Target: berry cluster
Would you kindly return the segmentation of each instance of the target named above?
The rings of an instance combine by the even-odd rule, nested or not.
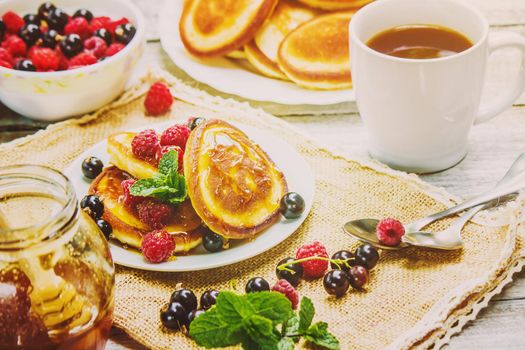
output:
[[[343,296],[348,290],[351,285],[355,290],[360,290],[368,283],[369,277],[369,272],[377,263],[379,259],[379,254],[376,248],[368,244],[361,245],[353,253],[346,250],[342,250],[335,253],[329,258],[325,247],[319,242],[312,242],[314,243],[302,245],[298,250],[295,258],[288,257],[280,261],[276,269],[276,274],[279,279],[288,281],[290,285],[297,286],[302,278],[311,279],[317,279],[323,276],[323,284],[325,289],[328,293],[337,297]],[[333,269],[326,273],[329,266]]]
[[[70,15],[50,2],[46,2],[40,5],[36,14],[27,14],[22,17],[12,11],[4,13],[0,21],[0,66],[25,71],[49,72],[76,68],[94,64],[121,51],[133,38],[137,29],[125,18],[114,20],[108,17],[95,17],[89,10],[81,9]]]
[[[180,289],[173,292],[170,298],[170,302],[161,310],[160,316],[162,324],[167,328],[173,330],[178,330],[180,329],[187,330],[192,321],[197,317],[216,304],[217,297],[219,293],[217,290],[207,290],[201,295],[200,302],[200,308],[198,309],[197,297],[190,289]]]

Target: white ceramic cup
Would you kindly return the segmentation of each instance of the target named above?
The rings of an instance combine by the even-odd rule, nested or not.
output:
[[[510,106],[525,91],[525,38],[518,35],[508,36],[497,43],[488,43],[489,25],[480,12],[476,9],[454,0],[380,0],[367,5],[356,13],[350,22],[351,70],[358,108],[369,133],[369,151],[371,156],[394,168],[412,172],[425,173],[443,170],[455,165],[463,159],[467,153],[468,135],[472,125],[489,120]],[[367,41],[377,33],[398,26],[411,24],[429,24],[449,27],[463,34],[473,42],[473,46],[465,51],[447,57],[432,59],[409,59],[394,57],[375,51],[366,45]],[[496,50],[515,46],[520,49],[522,56],[521,67],[516,80],[503,92],[491,101],[483,101],[483,107],[480,103],[488,56]]]

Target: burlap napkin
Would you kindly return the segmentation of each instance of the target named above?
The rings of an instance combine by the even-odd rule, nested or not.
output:
[[[281,120],[237,102],[214,97],[189,87],[162,72],[144,78],[140,84],[126,93],[116,102],[92,115],[56,124],[37,134],[8,144],[0,145],[0,165],[23,163],[45,164],[63,170],[81,152],[115,132],[168,119],[181,120],[197,115],[209,118],[217,117],[266,129],[283,138],[297,149],[311,165],[316,177],[316,191],[313,209],[303,226],[283,243],[267,252],[246,261],[214,270],[189,273],[153,273],[117,267],[115,324],[125,330],[129,335],[152,349],[182,349],[195,347],[193,341],[182,334],[164,331],[159,320],[159,311],[178,283],[199,293],[209,288],[222,289],[230,288],[232,280],[238,281],[238,291],[242,290],[246,280],[254,276],[261,276],[275,282],[274,267],[281,258],[294,255],[301,243],[319,240],[325,244],[330,254],[341,249],[354,247],[357,243],[341,233],[341,224],[350,219],[369,217],[395,217],[407,222],[418,217],[444,208],[452,203],[452,196],[420,181],[417,177],[393,171],[376,163],[347,159],[322,148]],[[514,204],[478,223],[469,223],[463,233],[465,248],[460,251],[447,252],[412,248],[395,252],[383,252],[380,262],[371,274],[371,282],[363,293],[352,291],[339,300],[326,295],[321,281],[301,282],[298,292],[313,299],[317,312],[316,320],[328,321],[330,330],[341,340],[343,349],[426,348],[434,344],[442,346],[485,306],[490,298],[500,290],[523,265],[522,237],[523,233],[521,206]],[[144,116],[142,96],[151,83],[161,78],[171,84],[174,95],[178,98],[169,116],[156,119]],[[444,228],[450,222],[446,220],[432,226],[436,230]]]

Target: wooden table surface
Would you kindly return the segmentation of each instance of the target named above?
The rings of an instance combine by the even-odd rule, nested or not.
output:
[[[479,193],[497,181],[516,157],[525,150],[525,94],[512,107],[490,122],[472,128],[469,153],[464,161],[454,168],[440,173],[422,176],[424,180],[441,187],[459,196],[466,197]],[[487,308],[480,313],[477,320],[467,325],[462,333],[452,339],[447,349],[525,349],[525,270],[515,276],[515,282],[492,300]],[[367,136],[354,103],[348,103],[322,108],[311,106],[288,107],[269,103],[255,103],[251,101],[253,105],[264,108],[270,112],[278,115],[314,138],[320,143],[344,153],[351,157],[368,157],[366,150]],[[227,96],[194,81],[172,64],[160,45],[156,28],[157,14],[162,5],[163,0],[133,0],[145,13],[149,21],[148,43],[145,54],[135,74],[140,75],[151,64],[158,65],[191,84],[218,95]],[[493,37],[503,35],[503,30],[525,34],[525,0],[463,0],[482,10],[490,23]],[[520,60],[520,53],[507,50],[496,54],[489,60],[488,80],[484,95],[484,100],[490,99],[506,86],[517,71]],[[5,142],[28,135],[46,127],[46,123],[26,119],[0,104],[0,142]],[[121,331],[114,328],[107,350],[145,349]]]

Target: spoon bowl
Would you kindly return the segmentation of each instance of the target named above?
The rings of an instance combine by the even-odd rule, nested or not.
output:
[[[370,244],[378,248],[389,250],[396,250],[408,247],[412,244],[407,243],[403,241],[397,246],[390,246],[382,244],[378,239],[376,232],[376,227],[380,220],[374,219],[361,219],[359,220],[355,220],[345,223],[343,227],[343,231],[349,235],[362,241]]]

